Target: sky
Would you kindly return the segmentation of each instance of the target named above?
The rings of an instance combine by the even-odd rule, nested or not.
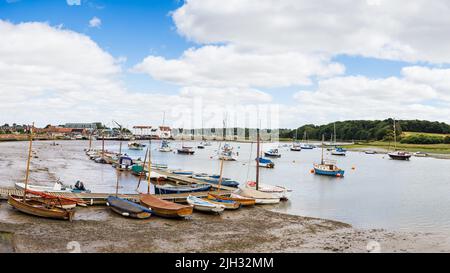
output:
[[[421,119],[450,122],[450,4],[446,0],[424,1],[350,0],[344,1],[322,0],[317,1],[299,0],[151,0],[0,0],[0,123],[35,123],[40,126],[70,122],[101,122],[112,125],[113,119],[125,126],[166,124],[176,127],[197,128],[202,127],[222,127],[225,119],[227,126],[255,127],[258,123],[268,127],[294,128],[308,123],[323,124],[339,120],[382,119],[393,117],[399,119]]]

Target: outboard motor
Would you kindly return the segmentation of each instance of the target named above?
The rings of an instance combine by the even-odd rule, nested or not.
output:
[[[82,191],[86,191],[86,189],[83,182],[82,182],[78,180],[75,184],[75,189]]]

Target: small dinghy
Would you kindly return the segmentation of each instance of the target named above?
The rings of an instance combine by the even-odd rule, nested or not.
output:
[[[277,204],[280,202],[280,198],[275,195],[274,194],[260,191],[249,188],[241,188],[237,194],[240,196],[244,197],[248,197],[254,199],[256,204]]]
[[[191,195],[190,194],[187,198],[187,200],[188,204],[192,205],[194,209],[199,211],[206,212],[220,213],[224,211],[225,210],[225,206],[221,204],[217,204],[201,199]]]
[[[225,206],[225,209],[228,210],[235,210],[240,208],[241,206],[242,205],[238,202],[234,200],[227,200],[219,198],[210,198],[210,196],[208,196],[208,198],[202,200],[205,200],[212,203],[217,205],[221,205]]]
[[[147,194],[140,194],[140,201],[142,205],[151,209],[154,214],[161,217],[174,218],[185,218],[191,216],[193,212],[193,207],[179,204],[161,199],[153,195]]]
[[[193,178],[196,179],[206,182],[219,185],[220,178],[216,175],[208,176],[198,175],[194,175]],[[221,186],[233,187],[237,187],[239,186],[239,182],[232,180],[228,178],[222,178]]]
[[[27,198],[25,199],[21,196],[10,195],[8,198],[8,204],[20,211],[26,214],[32,215],[40,217],[72,221],[76,210],[62,208],[55,205],[52,205],[45,201],[40,201],[36,199],[32,198]]]
[[[166,185],[155,185],[155,193],[158,194],[170,194],[185,193],[196,192],[209,191],[212,185],[196,184],[181,186],[175,186],[168,184],[164,184]]]
[[[90,190],[87,190],[84,185],[81,181],[77,181],[77,182],[74,187],[68,187],[64,185],[60,182],[55,182],[53,186],[48,186],[32,185],[28,184],[27,189],[32,191],[39,192],[60,193],[90,193]],[[22,183],[18,182],[20,183],[15,183],[15,185],[16,189],[23,190],[25,189],[25,183]]]
[[[270,149],[269,151],[265,152],[264,153],[265,156],[268,157],[273,157],[277,158],[281,157],[281,154],[280,154],[278,149]]]
[[[345,156],[346,154],[346,150],[340,147],[339,147],[335,148],[335,149],[331,151],[331,154],[337,156]]]
[[[246,197],[240,196],[236,194],[231,194],[230,197],[209,193],[208,195],[208,199],[213,200],[215,199],[220,200],[226,200],[235,201],[241,204],[241,206],[251,206],[255,205],[255,199]]]
[[[151,217],[152,211],[149,209],[143,206],[121,198],[114,196],[109,196],[107,199],[107,206],[108,206],[115,212],[125,217],[135,218],[138,219],[146,219],[150,217]]]
[[[285,187],[280,186],[276,186],[265,184],[259,183],[258,191],[269,193],[274,195],[282,200],[288,200],[291,194],[292,190],[289,189]],[[254,181],[250,181],[246,183],[246,187],[252,189],[256,190],[256,182]]]

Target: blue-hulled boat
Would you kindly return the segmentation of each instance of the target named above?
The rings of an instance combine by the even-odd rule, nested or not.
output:
[[[346,154],[346,150],[340,147],[336,147],[335,149],[331,151],[332,156],[333,155],[340,156],[345,156]]]
[[[219,185],[220,176],[214,175],[210,176],[206,176],[200,175],[201,176],[194,175],[193,178],[206,182]],[[221,186],[233,187],[237,187],[239,186],[239,182],[232,180],[228,178],[222,178]]]
[[[312,172],[317,175],[322,175],[338,177],[343,177],[345,172],[345,171],[336,166],[336,161],[328,160],[324,160],[324,145],[323,143],[324,141],[322,136],[322,152],[321,163],[319,164],[315,164],[313,165],[314,169],[313,168]]]
[[[170,172],[176,175],[186,176],[190,177],[195,173],[192,171],[176,170],[174,170]]]
[[[259,167],[268,168],[274,168],[275,164],[272,160],[266,158],[260,157],[258,159],[259,163]]]
[[[187,193],[194,192],[209,191],[211,187],[211,185],[197,184],[181,186],[175,186],[168,184],[164,184],[166,185],[155,185],[155,193],[158,194],[170,194]]]
[[[107,199],[107,205],[115,212],[125,217],[129,217],[139,219],[145,219],[151,217],[152,213],[153,212],[149,209],[145,207],[130,201],[114,196],[109,196]]]

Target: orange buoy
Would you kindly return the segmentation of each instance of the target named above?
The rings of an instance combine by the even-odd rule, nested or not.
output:
[[[336,174],[337,177],[341,177],[341,174],[339,173]]]
[[[355,170],[357,168],[354,166],[353,165],[352,170]]]
[[[312,173],[315,173],[315,171],[316,170],[312,169],[311,168],[310,173],[314,174]]]

